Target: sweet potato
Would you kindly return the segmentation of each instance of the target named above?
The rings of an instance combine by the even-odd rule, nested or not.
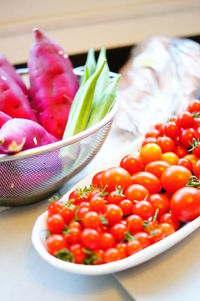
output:
[[[8,121],[4,124],[0,130],[0,148],[4,153],[11,154],[16,153],[20,151],[37,147],[49,144],[57,141],[57,139],[46,131],[42,126],[35,122],[30,120],[18,118],[15,118]]]
[[[28,94],[28,90],[25,84],[19,74],[18,75],[15,69],[9,62],[6,57],[1,54],[0,55],[0,69],[2,70],[11,77],[27,96]]]
[[[23,118],[32,120],[37,121],[37,118],[31,107],[28,97],[13,79],[13,78],[2,69],[0,67],[0,111],[1,111],[5,113],[14,118]]]
[[[30,92],[33,106],[38,115],[39,121],[45,129],[56,137],[60,139],[62,138],[68,117],[70,108],[79,85],[77,78],[73,72],[73,69],[71,61],[60,46],[49,39],[39,30],[35,28],[35,42],[31,49],[28,64],[30,79]]]
[[[0,111],[0,129],[3,125],[3,124],[7,122],[7,121],[12,119],[10,116]]]

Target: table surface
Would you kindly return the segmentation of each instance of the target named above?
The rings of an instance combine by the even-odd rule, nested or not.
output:
[[[34,204],[22,207],[10,208],[0,213],[0,235],[1,239],[0,260],[0,292],[1,300],[28,301],[45,300],[51,301],[60,300],[81,300],[94,301],[107,300],[111,298],[116,301],[121,300],[153,301],[162,300],[168,300],[172,301],[177,300],[200,300],[200,288],[199,284],[200,276],[200,259],[199,255],[200,243],[200,230],[198,230],[185,240],[163,254],[158,256],[150,261],[133,269],[112,275],[100,276],[80,276],[61,271],[51,266],[42,259],[36,252],[31,243],[31,234],[34,223],[37,217],[46,210],[48,205],[47,200],[45,200]],[[100,168],[102,159],[106,156],[107,160],[113,157],[120,145],[125,145],[129,143],[131,137],[120,136],[116,136],[111,132],[108,137],[101,150],[96,157],[86,168],[67,183],[60,190],[61,194],[65,193],[77,182],[92,170]]]

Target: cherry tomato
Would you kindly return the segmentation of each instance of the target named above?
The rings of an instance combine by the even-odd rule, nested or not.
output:
[[[144,248],[145,248],[149,246],[150,244],[151,246],[151,237],[148,233],[144,232],[139,232],[137,233],[136,233],[135,237],[141,244],[143,249]]]
[[[128,256],[129,256],[136,253],[142,249],[142,246],[139,240],[135,239],[134,240],[128,241],[126,245],[126,252]]]
[[[83,247],[79,244],[75,244],[70,247],[70,251],[71,251],[74,257],[74,262],[78,264],[82,264],[87,256],[87,254],[83,251]]]
[[[159,227],[155,229],[151,232],[151,242],[152,244],[157,242],[163,239],[164,237],[164,235],[162,229]]]
[[[125,234],[127,232],[127,228],[124,224],[120,223],[116,223],[118,224],[115,224],[111,227],[110,232],[114,237],[117,242],[119,242],[123,240],[124,240]]]
[[[141,161],[144,165],[148,164],[148,163],[153,161],[157,161],[161,159],[162,151],[159,145],[158,145],[154,143],[150,143],[145,145],[141,148],[139,157]]]
[[[104,259],[105,263],[107,263],[115,261],[120,260],[120,254],[117,248],[111,248],[107,250],[106,250],[104,254]]]
[[[133,201],[150,200],[150,196],[149,192],[144,186],[137,184],[131,184],[125,191],[125,198],[130,200]]]
[[[143,220],[139,215],[133,214],[128,217],[127,217],[126,221],[127,223],[127,227],[128,231],[132,234],[142,231],[143,227]]]
[[[83,218],[86,214],[87,213],[88,213],[90,209],[88,208],[90,207],[82,206],[84,207],[79,207],[77,211],[77,218],[81,220],[83,219]]]
[[[177,165],[179,165],[183,166],[192,172],[193,168],[191,161],[189,161],[189,160],[184,158],[180,158],[177,163]]]
[[[152,137],[153,137],[157,138],[159,134],[159,130],[158,130],[155,128],[150,130],[145,134],[145,138]]]
[[[68,207],[67,206],[63,206],[60,210],[60,214],[64,219],[67,224],[74,219],[75,215],[76,207],[73,205],[72,205]]]
[[[194,175],[199,179],[200,177],[200,160],[198,160],[195,164],[193,168]]]
[[[124,217],[125,216],[129,215],[131,214],[133,210],[133,206],[134,206],[132,201],[131,201],[127,199],[124,199],[126,200],[122,200],[119,204],[119,207],[122,209]]]
[[[194,119],[191,113],[186,111],[178,115],[177,120],[177,124],[179,128],[190,128],[194,127],[195,123]]]
[[[192,163],[193,169],[194,167],[195,166],[197,161],[198,161],[198,158],[193,154],[189,154],[183,157],[188,160]]]
[[[81,189],[77,189],[73,191],[72,191],[69,196],[69,201],[72,200],[73,200],[73,204],[76,205],[77,205],[84,201],[88,200],[88,193],[84,191]]]
[[[164,236],[165,237],[170,235],[174,233],[175,231],[175,230],[172,224],[168,223],[162,223],[161,222],[160,227]]]
[[[104,251],[100,249],[101,250],[95,250],[94,253],[96,257],[94,260],[93,264],[98,265],[103,263],[104,257]]]
[[[47,217],[47,228],[50,232],[55,234],[59,234],[64,230],[65,226],[65,221],[63,217],[59,214],[54,214]]]
[[[148,172],[152,173],[153,174],[160,179],[163,172],[166,168],[170,166],[171,165],[167,162],[165,161],[156,161],[148,163],[145,167],[145,171]]]
[[[71,221],[68,225],[68,229],[75,228],[79,229],[80,231],[82,228],[82,226],[80,222],[76,221]]]
[[[51,234],[46,240],[45,244],[48,252],[53,255],[55,256],[57,252],[67,247],[67,245],[64,236],[60,234]]]
[[[132,176],[132,183],[134,184],[138,184],[143,186],[151,193],[158,193],[161,189],[161,184],[159,179],[154,175],[148,172],[138,172]]]
[[[157,208],[158,210],[157,218],[160,218],[163,214],[168,212],[169,210],[170,202],[168,198],[163,194],[152,194],[151,197],[151,202],[156,210]]]
[[[193,150],[192,151],[192,152],[196,157],[200,158],[200,144],[196,139],[196,143]]]
[[[180,131],[180,141],[181,145],[185,147],[186,148],[191,148],[191,144],[192,144],[194,138],[196,138],[195,130],[192,128],[187,128],[189,129],[184,129]]]
[[[101,171],[99,172],[93,176],[92,181],[92,186],[95,187],[100,187],[101,181],[102,176],[104,171]]]
[[[136,172],[144,170],[143,169],[143,165],[138,156],[136,155],[130,154],[125,156],[121,159],[120,163],[120,167],[121,167],[128,171],[131,175]]]
[[[98,249],[98,248],[100,244],[100,234],[94,229],[87,229],[87,228],[83,230],[81,234],[81,242],[84,247],[88,249],[93,250]]]
[[[64,206],[60,201],[55,201],[51,203],[50,203],[48,207],[48,214],[49,216],[55,214],[59,213],[60,211]]]
[[[113,247],[115,245],[115,241],[114,237],[111,233],[105,232],[106,233],[102,233],[100,236],[100,245],[101,249],[106,250]]]
[[[162,153],[169,152],[174,152],[175,148],[175,144],[174,140],[169,137],[165,136],[161,137],[158,137],[157,142],[160,147],[161,147]]]
[[[169,193],[173,193],[182,187],[184,187],[189,180],[192,175],[192,173],[186,168],[182,166],[177,165],[173,165],[164,170],[164,171],[161,177],[161,183],[164,189]]]
[[[107,187],[106,190],[108,190],[110,192],[116,189],[116,187],[119,187],[119,185],[122,189],[128,187],[132,182],[131,176],[128,171],[123,168],[119,167],[112,167],[114,168],[110,168],[105,171],[104,172],[102,176],[101,183],[101,187]]]
[[[179,159],[179,158],[175,153],[171,152],[167,152],[162,155],[162,160],[170,164],[171,165],[176,165]]]
[[[170,208],[172,212],[179,221],[184,222],[188,222],[193,220],[200,215],[200,190],[197,189],[193,187],[184,187],[176,191],[173,195],[171,199],[170,206]]]
[[[173,121],[169,121],[165,123],[164,128],[164,134],[169,137],[173,139],[174,139],[178,136],[179,132],[179,128],[177,124],[175,124],[177,123]]]
[[[178,145],[177,147],[176,145],[175,151],[174,151],[177,155],[180,159],[181,158],[187,155],[188,153],[187,149],[184,147],[180,145]]]
[[[145,138],[142,143],[142,147],[143,146],[150,143],[157,143],[157,138],[153,137],[147,137],[149,138]]]
[[[126,251],[126,243],[118,243],[116,246],[117,250],[118,250],[120,255],[120,259],[122,259],[126,257],[127,256]]]
[[[146,220],[151,217],[153,217],[153,216],[155,212],[155,210],[153,206],[150,202],[146,201],[141,201],[137,203],[136,203],[133,208],[133,213],[140,216],[142,219]]]
[[[88,212],[84,215],[84,216],[82,220],[82,222],[85,228],[93,228],[95,229],[101,225],[101,221],[100,217],[98,213],[94,211],[90,211]]]
[[[106,206],[105,199],[102,197],[97,195],[93,197],[90,200],[90,209],[91,211],[95,211],[99,213],[105,213],[106,211]]]
[[[170,212],[164,214],[160,217],[159,222],[160,223],[167,223],[172,224],[173,228],[176,230],[178,230],[180,225],[179,221],[176,219],[175,215]]]
[[[189,103],[188,107],[188,111],[191,113],[198,112],[200,112],[200,100],[198,99],[194,99]]]
[[[118,205],[124,198],[123,189],[122,189],[119,187],[115,189],[115,191],[110,192],[108,196],[107,197],[108,204],[109,203]]]
[[[108,204],[107,206],[107,210],[105,214],[106,219],[108,220],[108,224],[111,225],[112,225],[121,221],[123,214],[123,213],[120,207],[114,204]]]
[[[76,244],[80,242],[81,232],[82,231],[78,228],[70,228],[67,232],[67,234],[65,235],[67,243],[70,244]]]

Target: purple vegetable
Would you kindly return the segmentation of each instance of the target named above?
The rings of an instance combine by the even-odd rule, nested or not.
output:
[[[28,63],[30,79],[30,90],[33,107],[37,113],[40,123],[51,134],[60,139],[62,138],[67,121],[71,105],[79,85],[77,78],[73,72],[73,67],[69,58],[64,52],[64,51],[60,46],[49,39],[39,30],[35,28],[35,42],[32,47]]]
[[[28,120],[19,118],[15,118],[8,121],[4,124],[0,130],[0,149],[5,153],[9,154],[13,154],[24,150],[33,148],[49,144],[57,141],[57,139],[46,131],[42,126],[32,120]]]

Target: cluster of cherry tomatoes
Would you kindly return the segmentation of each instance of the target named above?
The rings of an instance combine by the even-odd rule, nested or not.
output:
[[[128,154],[122,158],[119,165],[99,172],[93,177],[90,187],[78,188],[71,192],[65,203],[58,200],[51,203],[48,208],[47,226],[48,234],[46,241],[46,247],[49,253],[63,260],[80,264],[102,264],[122,259],[141,250],[173,233],[186,223],[200,216],[200,100],[193,100],[186,111],[171,119],[164,124],[158,124],[146,134],[139,154]]]

